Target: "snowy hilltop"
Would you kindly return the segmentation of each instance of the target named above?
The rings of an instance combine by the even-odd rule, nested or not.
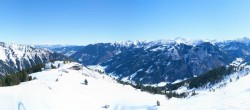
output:
[[[127,85],[120,84],[112,78],[100,72],[89,69],[77,63],[71,63],[59,61],[50,64],[56,67],[54,69],[50,68],[46,68],[42,71],[31,74],[33,80],[19,84],[20,85],[5,87],[0,87],[0,106],[1,110],[188,110],[199,110],[230,109],[234,110],[241,109],[250,109],[250,85],[249,87],[250,79],[250,74],[248,74],[248,68],[228,76],[221,82],[207,89],[195,89],[197,94],[197,95],[184,98],[173,98],[169,99],[163,95],[157,95],[144,92]],[[185,87],[181,87],[175,92],[187,91]],[[227,86],[220,86],[225,85]]]

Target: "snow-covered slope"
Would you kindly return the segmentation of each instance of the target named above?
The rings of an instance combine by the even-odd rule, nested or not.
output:
[[[0,87],[0,106],[1,110],[105,110],[103,109],[112,110],[229,110],[227,109],[235,110],[250,109],[250,85],[249,87],[250,79],[250,75],[246,74],[246,71],[241,72],[242,76],[238,81],[234,80],[226,86],[215,90],[215,92],[209,92],[209,90],[196,90],[199,94],[195,96],[182,99],[173,98],[169,100],[164,96],[151,94],[137,90],[129,86],[125,86],[117,83],[111,78],[106,75],[95,72],[83,67],[83,70],[77,70],[78,63],[72,63],[64,65],[61,62],[56,62],[62,64],[63,66],[57,69],[47,70],[37,73],[31,74],[32,77],[36,77],[38,79],[22,83],[19,85],[11,87]],[[88,86],[83,83],[86,78],[88,82]],[[160,106],[156,106],[157,99],[160,103]],[[75,69],[71,67],[76,67]],[[231,78],[236,78],[232,76]]]
[[[100,110],[105,109],[104,106],[109,106],[108,110],[117,110],[124,109],[128,110],[139,109],[157,109],[156,104],[156,100],[163,100],[166,98],[163,96],[158,96],[152,95],[148,93],[143,93],[129,86],[125,86],[116,83],[116,81],[109,77],[104,74],[100,74],[96,72],[91,71],[85,68],[82,70],[75,70],[71,68],[74,66],[79,64],[76,63],[72,63],[63,66],[58,69],[46,70],[42,72],[31,74],[32,77],[36,77],[38,79],[27,82],[21,84],[16,86],[10,87],[0,87],[0,108],[3,110]],[[88,86],[83,83],[86,78],[88,82]]]
[[[250,84],[250,78],[249,71],[241,71],[225,78],[225,80],[219,83],[213,87],[209,90],[205,89],[197,90],[198,91],[198,95],[184,99],[172,99],[166,102],[166,106],[167,104],[169,109],[170,108],[174,110],[249,110],[250,108],[250,87],[249,82]],[[239,75],[239,79],[237,78]]]

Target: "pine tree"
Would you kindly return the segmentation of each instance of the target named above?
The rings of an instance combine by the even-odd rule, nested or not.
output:
[[[55,66],[51,64],[51,69],[56,69],[56,67]]]
[[[157,102],[157,106],[160,106],[160,102],[157,100],[156,104]]]
[[[239,79],[239,76],[237,76],[236,81],[240,80]]]
[[[28,80],[31,81],[32,79],[31,75],[30,77],[29,75]]]
[[[88,82],[86,78],[84,81],[85,85],[88,85]]]
[[[194,91],[196,90],[193,90],[191,96],[197,95],[198,94]]]

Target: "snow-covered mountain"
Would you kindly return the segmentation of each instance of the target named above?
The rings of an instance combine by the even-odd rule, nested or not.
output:
[[[58,61],[54,63],[59,63],[61,64],[60,68],[47,70],[31,74],[34,80],[22,83],[20,85],[8,87],[0,87],[0,108],[4,110],[169,110],[221,110],[226,110],[230,109],[237,110],[246,110],[250,109],[250,93],[249,89],[250,77],[249,70],[243,70],[235,73],[229,76],[225,76],[224,80],[208,89],[204,88],[194,89],[198,94],[194,96],[189,96],[186,98],[173,98],[169,99],[162,95],[156,95],[147,93],[137,89],[132,88],[131,86],[118,84],[117,82],[107,75],[96,72],[83,67],[77,63],[64,64]],[[188,91],[185,87],[181,87],[176,92]],[[239,59],[234,62],[235,67],[243,61]],[[77,67],[84,69],[79,71]],[[84,83],[86,78],[88,84]],[[160,106],[156,106],[158,101]]]
[[[53,60],[68,60],[71,58],[65,57],[66,56],[54,52],[46,49],[38,49],[31,46],[15,44],[9,44],[2,42],[0,44],[0,76],[10,73],[13,73],[18,71],[21,70],[29,68],[38,64],[40,64]]]
[[[64,47],[71,46],[73,45],[58,44],[51,44],[53,45],[47,44],[43,44],[39,45],[33,45],[33,47],[38,48],[44,48],[51,49]]]
[[[235,40],[222,41],[196,40],[187,40],[182,38],[178,38],[171,40],[160,40],[147,42],[145,41],[134,41],[110,43],[102,43],[92,44],[85,46],[75,48],[71,47],[58,48],[55,51],[65,54],[79,62],[85,65],[100,65],[105,67],[105,72],[121,80],[125,80],[134,82],[138,83],[149,84],[153,84],[163,82],[173,82],[177,80],[182,80],[187,78],[191,78],[202,74],[208,71],[221,66],[226,66],[237,58],[243,58],[246,62],[250,62],[250,41],[247,37]],[[64,50],[70,50],[68,51],[62,51]],[[73,52],[72,50],[77,50]]]
[[[65,55],[68,56],[70,56],[74,54],[78,51],[84,47],[85,46],[67,46],[65,47],[57,47],[49,48],[52,50]]]

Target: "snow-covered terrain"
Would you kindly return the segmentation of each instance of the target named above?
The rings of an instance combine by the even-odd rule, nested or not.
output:
[[[116,81],[106,75],[91,71],[84,67],[83,70],[75,70],[71,67],[80,65],[76,63],[72,63],[61,66],[63,67],[57,69],[45,70],[42,72],[31,74],[32,77],[36,77],[38,79],[27,82],[25,82],[19,85],[11,87],[0,87],[0,109],[3,110],[100,110],[105,109],[105,104],[109,110],[116,110],[125,109],[129,110],[138,109],[157,109],[156,104],[156,100],[163,100],[166,98],[163,96],[157,95],[152,95],[148,93],[143,93],[129,86],[125,86],[116,83]],[[86,78],[88,82],[88,85],[85,85],[84,81]]]
[[[16,59],[29,59],[35,57],[35,55],[38,55],[39,57],[43,55],[48,54],[50,51],[51,53],[53,52],[46,49],[36,49],[30,46],[23,45],[17,44],[9,44],[1,42],[0,45],[0,61],[1,59],[4,63],[5,61],[10,59],[11,60],[16,64]]]
[[[53,60],[68,60],[71,59],[65,56],[49,50],[47,49],[41,49],[35,48],[31,46],[18,44],[12,44],[1,42],[0,43],[0,76],[2,76],[9,73],[13,73],[24,69],[30,68],[33,66],[47,62]]]
[[[76,63],[63,64],[63,62],[56,62],[56,64],[60,64],[60,68],[56,69],[50,69],[40,72],[31,74],[32,78],[36,77],[36,79],[28,82],[21,83],[20,85],[9,87],[0,87],[0,109],[3,110],[106,110],[104,109],[111,110],[245,110],[250,109],[250,75],[245,73],[246,71],[241,72],[242,76],[236,81],[234,76],[229,78],[234,78],[231,83],[228,83],[227,86],[217,89],[212,93],[205,89],[197,90],[199,94],[188,98],[182,99],[173,98],[169,100],[164,95],[155,95],[140,91],[128,86],[119,84],[107,75],[92,71],[80,66]],[[156,106],[157,99],[160,103],[160,106]],[[89,82],[85,86],[85,78]]]

